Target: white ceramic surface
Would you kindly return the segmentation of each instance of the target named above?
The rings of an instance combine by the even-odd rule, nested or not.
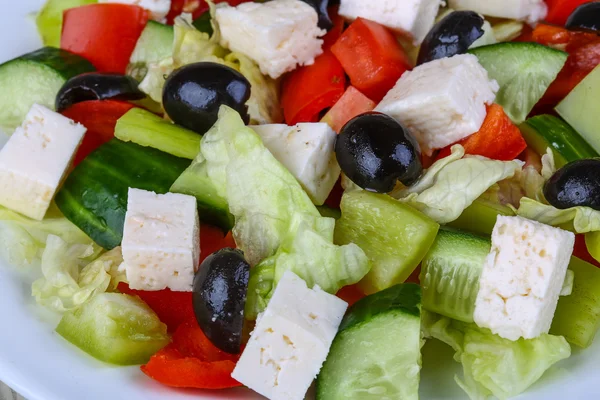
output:
[[[0,379],[30,400],[112,400],[244,399],[257,398],[251,392],[244,389],[216,392],[173,390],[155,383],[143,375],[137,367],[116,368],[94,360],[65,341],[53,331],[58,317],[49,315],[35,306],[30,294],[30,277],[14,271],[11,267],[0,262]],[[554,367],[520,399],[529,400],[595,399],[600,398],[600,338],[591,348],[585,351],[575,350],[572,357]],[[38,9],[43,0],[0,0],[2,4],[0,15],[0,63],[26,52],[34,50],[40,46],[32,20],[28,15]],[[450,349],[436,342],[428,342],[424,348],[424,354],[421,391],[421,400],[446,399],[462,399],[467,397],[455,385],[452,377],[458,365],[452,362]],[[0,97],[4,93],[0,86]]]

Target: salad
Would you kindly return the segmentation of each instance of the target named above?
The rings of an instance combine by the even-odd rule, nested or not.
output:
[[[168,386],[208,391],[244,386],[272,400],[304,399],[314,381],[316,399],[418,399],[423,344],[436,340],[450,347],[463,371],[454,378],[468,399],[509,398],[525,392],[553,365],[571,356],[572,348],[589,348],[600,325],[600,130],[596,121],[600,88],[600,2],[573,0],[394,0],[384,1],[344,0],[196,1],[187,0],[48,0],[35,19],[45,47],[0,64],[0,86],[7,95],[0,98],[0,129],[12,135],[0,150],[0,256],[14,268],[36,270],[40,277],[30,287],[37,304],[61,316],[55,331],[85,354],[114,365],[140,365],[140,374]]]

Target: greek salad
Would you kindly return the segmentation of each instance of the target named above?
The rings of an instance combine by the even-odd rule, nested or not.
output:
[[[48,0],[35,19],[45,47],[0,64],[0,129],[12,135],[0,150],[0,256],[14,268],[39,271],[30,291],[37,304],[61,316],[55,331],[84,354],[114,365],[141,365],[139,374],[168,386],[208,391],[244,386],[271,400],[303,400],[313,383],[316,400],[418,399],[423,345],[434,340],[448,345],[463,370],[454,379],[468,399],[508,398],[522,394],[575,348],[589,348],[600,325],[600,128],[596,122],[600,89],[600,2],[573,0],[269,0]]]

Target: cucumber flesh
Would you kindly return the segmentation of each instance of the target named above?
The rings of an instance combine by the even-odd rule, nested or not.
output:
[[[173,51],[174,35],[174,30],[172,26],[149,20],[136,44],[136,46],[131,56],[127,71],[128,74],[141,81],[147,73],[149,63],[155,63],[171,56]]]
[[[63,18],[63,12],[69,9],[90,4],[96,4],[98,0],[48,0],[38,14],[36,18],[36,25],[39,33],[45,46],[59,47],[60,45],[61,34]]]
[[[559,168],[570,162],[583,159],[600,157],[600,154],[596,151],[569,125],[561,119],[550,115],[541,115],[530,118],[519,126],[527,145],[537,153],[542,155],[546,153],[547,148],[551,148],[554,156],[554,160],[557,168]]]
[[[121,365],[132,365],[146,363],[152,355],[169,343],[169,338],[166,325],[162,323],[154,312],[142,301],[137,297],[115,293],[103,293],[95,296],[80,307],[64,314],[56,330],[64,338],[87,353],[98,359],[109,363]]]
[[[371,270],[359,284],[364,293],[373,293],[405,281],[416,268],[435,239],[439,226],[435,221],[411,207],[395,200],[389,196],[360,190],[344,193],[341,203],[342,217],[337,221],[335,229],[335,242],[340,245],[354,243],[362,248],[371,261],[373,266]]]
[[[192,159],[196,157],[200,150],[200,144],[201,136],[194,132],[174,124],[148,111],[138,108],[133,108],[120,118],[117,122],[115,129],[115,137],[125,142],[132,142],[145,147],[151,147],[164,152],[181,158]]]
[[[575,257],[572,257],[569,267],[574,273],[573,287],[570,296],[560,297],[557,306],[550,331],[552,335],[564,336],[569,343],[584,348],[590,346],[600,325],[600,269],[593,265]]]
[[[57,93],[66,81],[72,77],[87,72],[94,71],[94,67],[84,58],[64,50],[48,47],[29,53],[0,65],[0,88],[2,88],[2,96],[0,96],[0,130],[10,133],[21,124],[32,105],[36,103],[53,110]]]
[[[423,260],[421,269],[420,280],[423,292],[423,306],[426,310],[465,322],[473,322],[473,315],[477,294],[479,290],[479,279],[487,256],[491,247],[491,240],[464,232],[441,229],[432,247]]]
[[[341,328],[332,345],[329,354],[317,379],[316,398],[320,400],[418,399],[418,390],[421,364],[420,301],[420,288],[413,284],[402,284],[362,299],[351,308],[342,323]]]
[[[565,64],[568,54],[564,52],[534,43],[516,42],[505,42],[472,49],[468,52],[477,56],[480,63],[488,72],[490,78],[496,80],[500,87],[496,97],[495,102],[502,106],[512,121],[518,124],[524,121],[534,106],[540,99]]]
[[[489,201],[481,199],[476,199],[470,206],[465,209],[459,218],[447,224],[449,226],[454,228],[485,235],[491,235],[494,226],[499,215],[506,216],[513,216],[514,212],[509,207]]]
[[[600,108],[600,99],[598,95],[600,92],[600,65],[593,69],[558,105],[556,108],[557,113],[580,134],[589,145],[598,152],[600,152],[600,128],[597,122],[597,115]]]

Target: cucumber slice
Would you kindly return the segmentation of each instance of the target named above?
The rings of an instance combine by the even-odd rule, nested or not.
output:
[[[60,45],[63,17],[63,12],[69,9],[90,4],[96,4],[98,0],[48,0],[38,14],[36,18],[36,25],[39,33],[45,46],[59,47]]]
[[[331,347],[329,354],[317,379],[316,394],[317,400],[418,399],[419,374],[421,365],[420,300],[420,287],[413,284],[402,284],[390,288],[360,300],[349,310]]]
[[[136,46],[131,56],[129,64],[127,68],[127,73],[140,81],[144,78],[148,70],[148,64],[160,61],[171,56],[173,51],[174,35],[174,30],[172,26],[149,20],[136,44]]]
[[[103,248],[111,249],[119,245],[122,239],[124,219],[127,207],[127,195],[129,187],[152,191],[163,194],[167,192],[175,180],[189,165],[191,161],[170,155],[149,147],[143,147],[131,142],[126,143],[117,139],[113,139],[101,146],[82,161],[70,174],[56,197],[55,202],[64,215]]]
[[[435,238],[440,225],[422,213],[407,205],[397,201],[387,195],[377,194],[361,190],[344,193],[341,203],[342,217],[337,221],[335,231],[335,244],[344,244],[355,243],[363,250],[372,262],[372,269],[359,284],[365,293],[373,293],[387,288],[395,284],[404,282],[416,268],[429,249]]]
[[[174,124],[148,111],[138,108],[133,108],[120,118],[117,122],[115,129],[115,137],[125,142],[132,142],[145,147],[151,147],[169,154],[179,157],[189,159],[193,159],[199,154],[201,136],[194,132]]]
[[[481,64],[488,72],[490,78],[496,80],[500,87],[496,97],[495,102],[501,105],[509,117],[517,124],[523,122],[534,106],[540,99],[565,64],[568,54],[564,52],[534,43],[516,42],[505,42],[469,50],[470,53],[477,56]]]
[[[87,353],[98,359],[112,364],[125,365],[145,364],[153,354],[169,343],[169,338],[166,325],[162,323],[154,312],[142,301],[137,297],[115,293],[103,293],[95,296],[80,307],[64,314],[56,330],[64,338]]]
[[[489,201],[481,199],[476,199],[470,206],[465,209],[459,218],[447,224],[449,226],[454,228],[485,235],[491,235],[494,226],[499,215],[508,216],[513,216],[514,212],[509,207]]]
[[[569,267],[574,273],[574,278],[572,292],[569,296],[559,298],[550,331],[552,335],[564,336],[570,343],[583,348],[590,346],[600,325],[600,269],[589,263],[572,256]]]
[[[582,80],[558,105],[556,109],[559,115],[577,131],[590,146],[598,152],[600,152],[600,128],[597,122],[597,115],[600,108],[600,99],[598,95],[600,92],[600,64]]]
[[[557,168],[559,168],[570,162],[582,159],[600,157],[600,155],[569,125],[559,118],[549,115],[541,115],[530,118],[519,126],[524,138],[531,149],[542,155],[546,153],[547,148],[551,148],[554,156],[554,160]]]
[[[490,250],[491,244],[490,240],[469,233],[451,230],[441,229],[433,245],[422,262],[420,278],[423,292],[423,308],[430,311],[455,319],[466,322],[473,322],[473,315],[477,294],[479,290],[479,279],[487,256]]]
[[[0,96],[0,129],[10,133],[21,124],[30,108],[35,103],[54,109],[56,95],[65,82],[72,77],[87,72],[94,71],[94,67],[84,58],[64,50],[49,47],[45,47],[4,63],[0,65],[0,88],[2,88],[2,96]]]

